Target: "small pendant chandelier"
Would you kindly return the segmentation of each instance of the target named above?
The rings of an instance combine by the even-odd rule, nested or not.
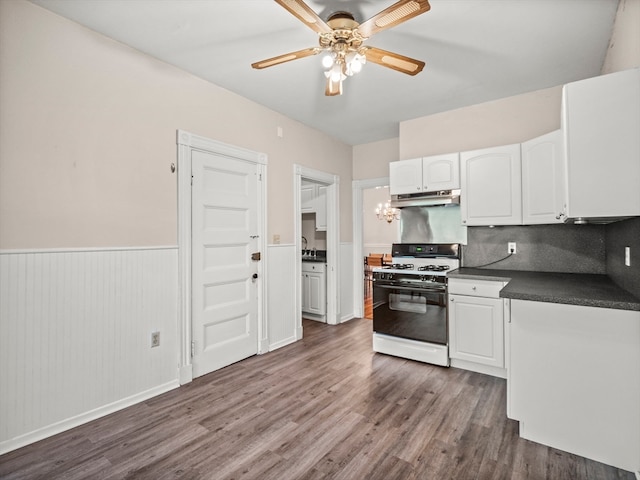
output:
[[[385,220],[390,224],[394,219],[399,221],[400,215],[400,209],[390,206],[390,202],[387,202],[383,205],[381,202],[376,209],[376,214],[379,220]]]

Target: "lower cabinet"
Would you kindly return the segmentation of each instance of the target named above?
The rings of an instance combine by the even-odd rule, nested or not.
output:
[[[315,262],[302,262],[302,312],[305,313],[324,317],[326,314],[326,264]]]
[[[518,300],[512,299],[511,304],[511,321],[509,325],[508,416],[519,421],[520,437],[630,471],[640,471],[640,312],[633,311]]]
[[[506,375],[504,349],[504,299],[499,298],[499,293],[505,283],[498,281],[481,281],[457,279],[449,279],[449,310],[449,354],[452,361],[452,366],[490,374],[504,378]]]

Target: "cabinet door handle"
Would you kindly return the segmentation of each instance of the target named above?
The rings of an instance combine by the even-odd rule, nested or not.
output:
[[[473,286],[472,289],[474,291],[476,291],[476,286]]]

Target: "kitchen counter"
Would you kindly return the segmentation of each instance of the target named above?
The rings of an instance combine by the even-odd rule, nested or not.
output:
[[[302,256],[302,262],[309,262],[322,263],[326,263],[326,257],[314,256],[316,257],[310,256]]]
[[[593,274],[538,272],[463,267],[448,273],[449,278],[506,281],[510,282],[500,291],[500,297],[505,298],[596,307],[640,311],[640,299],[615,284],[607,275]]]

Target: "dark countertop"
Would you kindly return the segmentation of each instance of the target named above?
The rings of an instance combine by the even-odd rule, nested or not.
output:
[[[449,278],[508,281],[509,283],[500,291],[500,297],[516,299],[587,306],[628,310],[640,311],[640,299],[615,284],[607,275],[592,274],[537,272],[463,267],[448,273]]]
[[[310,256],[303,256],[302,258],[302,262],[324,263],[326,263],[326,257],[322,257],[318,256],[314,257]]]

